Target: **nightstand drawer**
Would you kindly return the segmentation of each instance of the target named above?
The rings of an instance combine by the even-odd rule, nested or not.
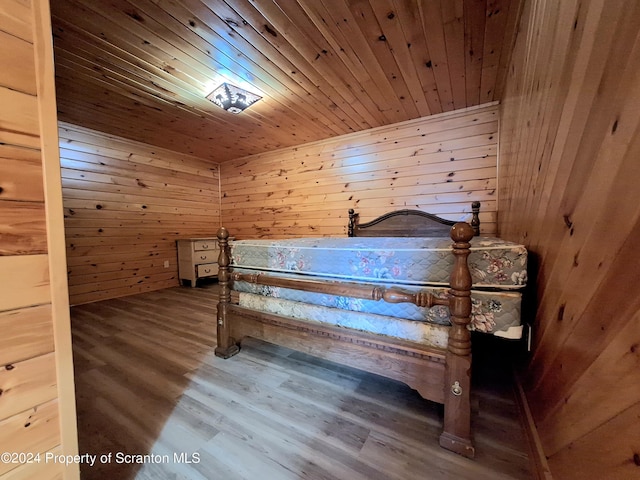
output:
[[[193,257],[195,264],[199,264],[212,263],[217,261],[218,253],[217,251],[195,251]]]
[[[206,264],[197,265],[197,275],[200,279],[200,277],[212,276],[217,275],[218,271],[218,263],[210,263]]]
[[[217,241],[213,240],[198,240],[193,242],[193,247],[195,251],[213,251],[217,250],[218,246],[217,245]]]

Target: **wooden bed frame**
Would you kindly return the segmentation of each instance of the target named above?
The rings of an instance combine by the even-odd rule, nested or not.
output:
[[[444,404],[444,428],[439,440],[442,447],[470,458],[474,456],[470,430],[471,338],[468,328],[471,312],[471,277],[467,262],[471,238],[479,231],[478,202],[473,202],[473,226],[463,222],[456,223],[416,210],[402,210],[390,213],[364,224],[358,224],[358,214],[349,210],[349,236],[440,236],[449,234],[453,242],[454,267],[450,277],[450,295],[447,299],[438,298],[427,292],[412,293],[401,289],[346,282],[329,282],[280,278],[263,274],[244,274],[233,272],[230,266],[229,233],[223,226],[217,233],[220,248],[218,277],[220,288],[220,296],[217,308],[217,344],[215,355],[226,359],[239,352],[241,339],[252,337],[403,382],[418,391],[423,398]],[[431,348],[415,343],[335,326],[313,323],[244,308],[231,302],[231,283],[234,279],[254,283],[338,295],[391,302],[410,302],[420,306],[445,305],[449,307],[452,326],[449,333],[447,349]]]
[[[444,236],[448,235],[449,229],[457,222],[444,219],[432,214],[418,210],[404,209],[390,212],[364,224],[359,224],[359,215],[353,209],[349,209],[348,237],[355,237],[372,236],[379,237],[383,236],[396,237],[417,237]],[[471,203],[472,215],[470,223],[476,236],[480,236],[480,226],[479,213],[481,204],[478,200]]]

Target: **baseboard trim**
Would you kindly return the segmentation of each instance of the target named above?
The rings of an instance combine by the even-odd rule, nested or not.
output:
[[[535,480],[553,480],[551,472],[537,431],[519,375],[514,371],[514,379],[516,398],[520,414],[521,421],[525,434],[532,475]]]

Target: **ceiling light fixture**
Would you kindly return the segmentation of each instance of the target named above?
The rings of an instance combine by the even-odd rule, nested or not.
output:
[[[227,83],[223,83],[206,97],[206,98],[230,113],[238,114],[262,98],[261,96],[254,94],[236,86]]]

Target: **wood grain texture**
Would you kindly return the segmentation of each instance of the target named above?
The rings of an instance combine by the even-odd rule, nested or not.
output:
[[[25,405],[41,405],[57,397],[57,388],[55,364],[55,356],[53,352],[27,360],[8,364],[0,368],[0,390],[2,390],[2,397],[0,403],[0,418],[7,418],[23,411]]]
[[[550,458],[550,466],[555,474],[554,478],[600,478],[605,478],[613,480],[626,480],[637,476],[638,466],[637,456],[640,449],[640,436],[637,430],[637,426],[640,419],[640,402],[610,418],[606,423],[598,427],[590,434],[574,442],[571,449],[564,449],[557,454]]]
[[[3,69],[0,75],[0,84],[14,90],[33,95],[36,95],[36,87],[34,65],[27,62],[23,62],[23,59],[33,55],[33,44],[23,40],[0,29],[0,56],[7,59],[8,68]]]
[[[50,303],[51,299],[48,259],[48,255],[42,254],[40,255],[20,255],[0,256],[0,269],[3,273],[0,277],[0,290],[4,293],[0,299],[0,311],[4,311]]]
[[[60,444],[59,407],[57,398],[46,403],[25,409],[19,413],[4,419],[0,420],[0,451],[5,452],[43,453]],[[0,475],[16,468],[20,464],[0,462]],[[47,470],[58,470],[57,466],[52,463]]]
[[[5,0],[0,6],[0,30],[22,39],[28,42],[32,43],[32,38],[33,34],[32,27],[32,13],[29,3],[22,0]],[[30,69],[32,67],[26,67]]]
[[[44,201],[44,196],[42,180],[42,169],[40,151],[35,149],[22,148],[4,144],[0,146],[0,179],[0,199],[5,200],[34,201]]]
[[[27,255],[46,254],[48,250],[47,245],[45,214],[45,207],[43,202],[0,202],[0,238],[3,242],[0,246],[0,255]]]
[[[69,314],[62,217],[62,196],[60,181],[50,14],[47,0],[27,1],[8,0],[0,5],[0,100],[3,106],[0,112],[0,260],[0,325],[2,329],[0,385],[0,452],[44,454],[50,450],[70,455],[77,453],[77,438]],[[37,478],[79,478],[78,465],[64,465],[43,461],[38,464],[0,463],[0,476],[4,479]]]
[[[0,330],[4,333],[0,339],[0,364],[5,365],[39,356],[54,351],[53,328],[51,320],[51,308],[50,303],[36,307],[17,309],[0,312]]]
[[[640,232],[640,198],[638,194],[640,141],[640,4],[625,1],[584,3],[570,0],[555,2],[539,0],[525,3],[501,111],[499,185],[499,232],[502,237],[524,243],[533,257],[537,310],[534,322],[534,352],[525,375],[525,390],[554,479],[568,479],[604,476],[608,478],[632,478],[637,470],[638,439],[636,434],[618,427],[634,418],[633,409],[640,399],[637,387],[637,352],[639,302],[637,265],[640,255],[633,242]]]
[[[73,305],[178,285],[176,240],[180,238],[200,237],[214,234],[220,223],[218,166],[196,158],[66,124],[61,124],[60,131],[62,185],[64,200],[65,228],[70,300]]]
[[[222,164],[222,215],[225,225],[236,238],[315,236],[347,236],[348,208],[357,208],[363,223],[396,208],[411,208],[430,212],[451,220],[470,220],[470,203],[476,199],[482,202],[481,222],[483,234],[491,234],[496,229],[496,187],[497,105],[486,105],[471,109],[389,126],[289,149],[279,150]]]
[[[39,137],[38,109],[37,98],[33,95],[16,91],[4,86],[0,86],[0,100],[6,113],[0,122],[0,131],[5,131],[10,133],[17,132],[24,135],[32,137]]]
[[[505,370],[486,370],[496,361],[480,351],[473,353],[478,361],[473,415],[477,444],[477,458],[472,461],[442,450],[437,444],[442,414],[437,406],[420,398],[418,394],[404,385],[266,343],[248,341],[241,353],[229,361],[214,357],[217,284],[205,284],[200,288],[179,287],[72,307],[81,451],[95,453],[115,452],[171,454],[175,452],[200,453],[200,464],[98,465],[92,468],[83,466],[82,479],[107,478],[131,479],[210,478],[212,472],[240,478],[296,479],[302,477],[336,479],[387,478],[401,480],[432,478],[491,479],[530,479],[512,388]]]
[[[64,467],[62,463],[58,463],[53,466],[44,462],[39,463],[34,463],[21,465],[14,469],[6,473],[2,476],[2,480],[31,480],[35,478],[42,480],[64,480]],[[51,456],[63,454],[60,447],[57,447],[45,452],[45,456],[48,452]]]
[[[218,162],[225,161],[499,100],[516,23],[511,21],[521,0],[348,0],[330,1],[300,0],[284,2],[213,1],[113,0],[107,3],[90,0],[59,0],[52,2],[59,114],[64,121]],[[228,114],[204,98],[224,80],[262,94],[263,99],[240,115]]]

